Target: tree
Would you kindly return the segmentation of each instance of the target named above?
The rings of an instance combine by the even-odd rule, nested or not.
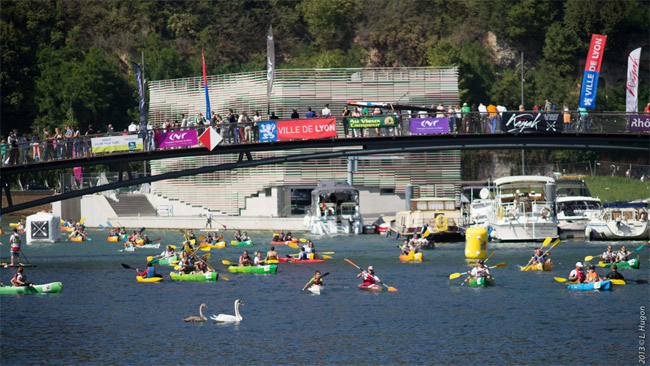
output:
[[[297,6],[307,24],[309,31],[316,41],[316,42],[322,50],[331,49],[343,48],[350,43],[355,22],[354,21],[360,7],[360,3],[355,0],[305,0]]]

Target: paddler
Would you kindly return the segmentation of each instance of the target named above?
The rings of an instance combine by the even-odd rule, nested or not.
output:
[[[318,259],[318,256],[313,243],[311,240],[308,240],[306,245],[303,246],[308,259]]]
[[[476,266],[469,271],[468,270],[468,275],[465,280],[464,282],[469,282],[467,281],[471,278],[476,278],[481,277],[492,278],[492,277],[489,271],[489,268],[484,265],[484,261],[480,259],[476,261]]]
[[[369,266],[367,270],[368,271],[363,271],[357,275],[358,278],[362,278],[364,282],[363,283],[364,286],[368,286],[377,283],[381,283],[381,281],[375,274],[373,266]]]
[[[239,266],[252,266],[253,262],[247,250],[244,250],[242,256],[239,257],[239,263],[238,261]]]
[[[630,254],[629,250],[628,252],[625,245],[622,245],[620,250],[618,251],[616,259],[616,262],[624,262],[628,261],[628,257]]]
[[[242,242],[243,235],[242,235],[240,230],[237,230],[234,235],[234,240],[238,242]]]
[[[575,265],[575,269],[571,271],[569,276],[568,281],[575,281],[579,283],[583,283],[585,281],[586,277],[583,266],[581,262],[577,262]]]
[[[193,274],[197,274],[206,273],[210,271],[208,267],[206,262],[202,259],[195,264],[195,270],[189,273]]]
[[[174,256],[175,255],[174,250],[171,246],[168,245],[165,250],[161,254],[156,257],[159,258],[170,258]]]
[[[408,255],[412,249],[412,247],[411,247],[408,239],[404,239],[402,247],[401,247],[403,256],[404,255]]]
[[[548,258],[549,254],[550,254],[549,251],[543,251],[539,248],[534,248],[534,252],[528,263],[528,265],[546,264],[550,264],[551,262],[550,258]]]
[[[603,280],[598,275],[595,270],[595,266],[592,264],[590,264],[586,276],[585,283],[591,283],[601,281]]]
[[[280,233],[274,233],[272,240],[273,241],[283,241],[284,239],[284,235],[283,231],[280,231]]]
[[[254,265],[258,266],[259,265],[264,265],[265,261],[263,260],[261,256],[263,254],[259,251],[257,251],[254,260]]]
[[[600,257],[603,262],[607,263],[611,263],[616,261],[616,258],[617,254],[612,250],[612,246],[608,245],[606,250]]]
[[[162,278],[163,276],[156,273],[155,269],[152,263],[148,261],[147,265],[147,269],[145,271],[141,272],[136,268],[138,275],[144,278],[153,278],[158,277]]]
[[[293,239],[292,234],[293,233],[289,232],[284,236],[284,241],[292,241]]]
[[[148,244],[152,243],[151,239],[145,234],[143,237],[143,244]]]
[[[248,232],[244,231],[240,238],[240,241],[243,242],[250,240],[250,238],[247,233]]]
[[[320,271],[315,271],[315,275],[310,280],[303,288],[301,291],[303,292],[311,285],[318,285],[322,286],[324,284],[323,283]]]
[[[271,246],[269,251],[266,254],[266,258],[265,256],[264,262],[268,262],[269,260],[278,261],[279,255],[278,257],[278,253],[275,250],[274,246]]]
[[[17,287],[28,286],[32,286],[32,283],[27,283],[26,280],[26,275],[24,275],[23,271],[23,267],[19,267],[16,273],[10,281],[13,286]]]
[[[606,275],[605,278],[606,279],[614,279],[625,280],[624,276],[619,272],[617,270],[618,268],[616,264],[613,264],[611,267],[611,272]]]
[[[190,257],[187,251],[186,251],[182,253],[181,258],[179,262],[178,267],[179,272],[186,273],[186,274],[191,272],[193,265],[190,259]]]
[[[300,260],[307,260],[308,258],[307,254],[305,250],[305,247],[301,247],[300,250],[300,252],[297,259]]]
[[[10,241],[11,259],[11,266],[14,266],[14,256],[17,260],[16,264],[20,264],[20,253],[21,239],[19,234],[17,228],[14,228],[11,236],[9,240]]]
[[[190,229],[186,232],[188,233],[184,236],[186,236],[187,240],[196,240],[196,238],[195,234],[194,234],[192,229]]]

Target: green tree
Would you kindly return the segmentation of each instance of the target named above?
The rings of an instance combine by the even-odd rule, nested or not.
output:
[[[305,0],[297,6],[307,24],[309,31],[321,49],[336,49],[344,47],[350,43],[355,22],[354,21],[360,7],[360,3],[355,0]]]

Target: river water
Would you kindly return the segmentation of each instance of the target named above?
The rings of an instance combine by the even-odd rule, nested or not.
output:
[[[518,265],[526,264],[535,243],[490,244],[489,252],[498,251],[488,264],[507,263],[507,267],[492,270],[498,286],[488,288],[461,287],[462,278],[449,281],[449,274],[470,269],[464,257],[464,243],[441,244],[434,250],[425,251],[423,263],[399,263],[397,242],[382,236],[368,235],[321,238],[301,233],[314,241],[319,252],[334,251],[333,259],[321,264],[281,264],[276,275],[231,274],[220,261],[224,259],[235,261],[243,247],[212,248],[210,262],[231,280],[214,283],[169,281],[168,267],[157,267],[166,277],[163,283],[137,283],[135,270],[123,269],[120,263],[145,268],[146,256],[160,253],[162,249],[145,249],[134,252],[120,252],[121,244],[105,241],[105,231],[90,230],[92,241],[23,245],[24,256],[38,267],[24,269],[33,283],[63,282],[63,292],[55,294],[1,296],[1,364],[6,365],[46,364],[103,365],[132,365],[136,364],[179,365],[307,364],[312,365],[515,364],[574,364],[586,362],[619,365],[638,364],[641,308],[649,305],[650,293],[648,284],[631,284],[606,292],[567,290],[552,277],[567,277],[577,260],[602,252],[608,244],[566,240],[552,251],[555,269],[550,272],[520,272]],[[379,278],[399,292],[370,293],[358,290],[357,269],[342,259],[347,258],[361,266],[373,265]],[[240,324],[186,323],[183,318],[198,314],[199,304],[206,303],[205,314],[234,314],[233,300],[241,298],[243,320]],[[316,270],[331,273],[325,278],[326,292],[319,296],[299,292]],[[627,278],[648,279],[648,247],[636,252],[641,258],[641,270],[621,270]],[[146,231],[153,238],[162,237],[162,243],[179,244],[183,236],[177,231]],[[256,244],[250,250],[269,248],[269,232],[250,233]],[[9,235],[0,235],[0,256],[9,258]],[[15,269],[1,269],[0,280],[7,285]],[[280,256],[297,250],[278,245]],[[636,248],[644,242],[626,242],[628,248]]]

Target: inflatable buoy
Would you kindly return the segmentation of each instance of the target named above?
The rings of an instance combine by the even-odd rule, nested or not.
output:
[[[486,257],[487,253],[488,232],[487,229],[480,227],[469,227],[466,232],[466,237],[465,254],[466,258],[477,259]]]
[[[551,212],[549,208],[548,207],[544,207],[541,212],[542,219],[543,218],[548,218]]]

